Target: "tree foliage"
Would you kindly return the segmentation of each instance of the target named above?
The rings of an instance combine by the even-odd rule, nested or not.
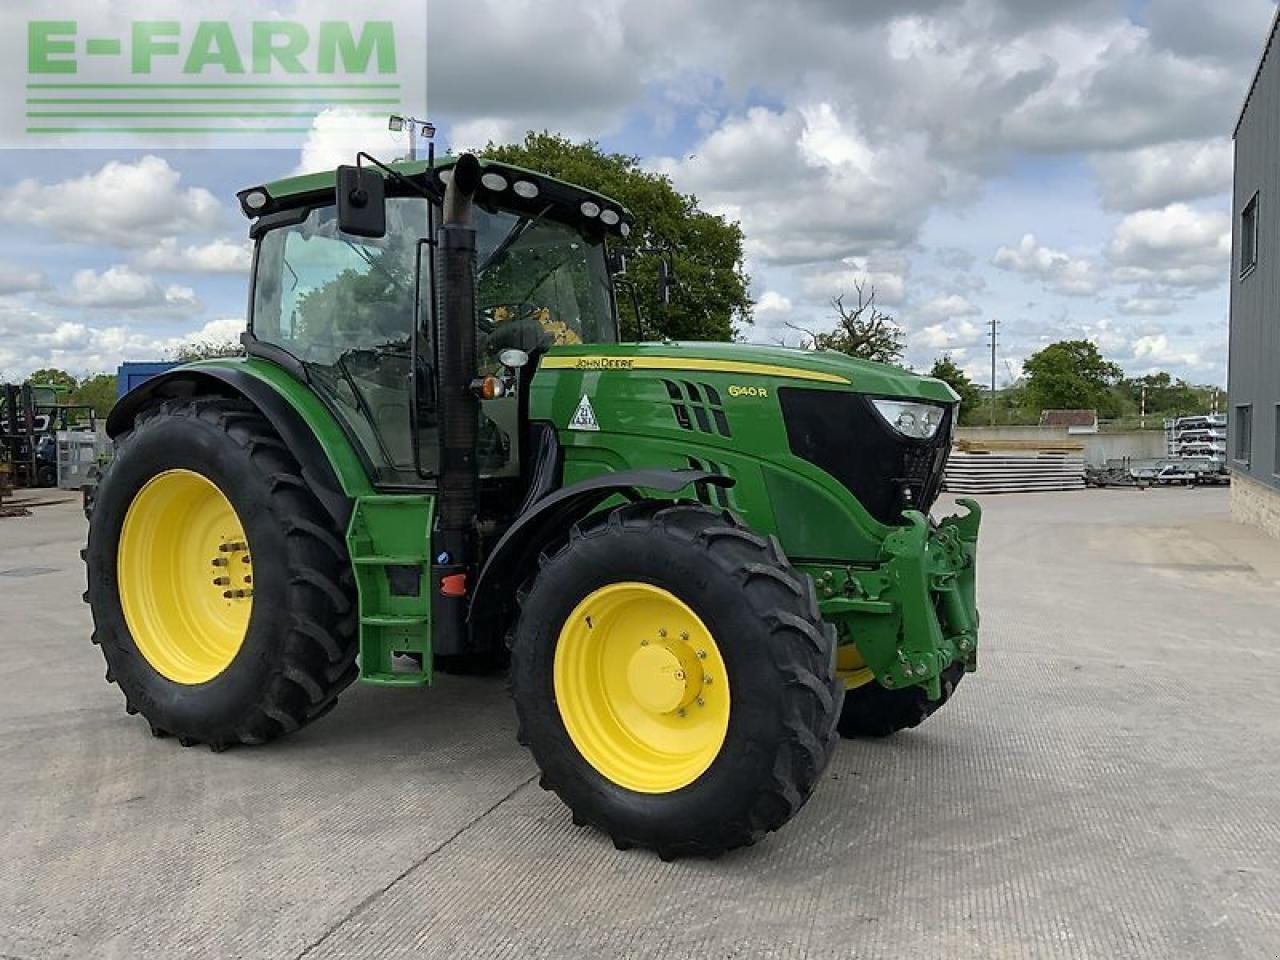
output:
[[[976,421],[979,408],[983,400],[983,391],[975,385],[959,366],[953,361],[950,355],[944,354],[936,359],[928,375],[946,382],[960,397],[960,423],[967,424]]]
[[[828,332],[817,332],[792,324],[787,324],[808,338],[803,344],[806,349],[831,349],[856,358],[885,363],[899,363],[905,350],[904,333],[892,316],[879,310],[875,303],[875,287],[867,288],[864,283],[855,282],[857,305],[851,308],[845,305],[845,294],[832,298],[831,305],[836,315],[836,327]]]
[[[1145,415],[1155,417],[1176,416],[1202,413],[1208,406],[1207,393],[1213,388],[1197,387],[1182,379],[1173,379],[1169,373],[1162,371],[1140,377],[1121,379],[1117,388],[1127,409],[1138,414],[1145,408]],[[1145,406],[1143,402],[1145,391]]]
[[[1114,416],[1118,411],[1113,389],[1120,380],[1122,372],[1118,365],[1104,358],[1093,343],[1087,340],[1068,340],[1054,343],[1031,355],[1024,364],[1026,403],[1035,411],[1050,409],[1097,409],[1101,416]]]
[[[61,394],[68,394],[76,388],[77,380],[73,375],[59,368],[42,368],[35,371],[27,378],[27,382],[36,385],[48,385],[58,388]]]
[[[171,359],[185,363],[204,359],[243,356],[245,352],[243,346],[237,342],[229,340],[190,340],[169,351]]]
[[[99,373],[88,377],[81,381],[71,395],[71,404],[90,406],[99,417],[105,417],[115,404],[117,397],[117,379],[114,374]]]
[[[521,143],[502,145],[490,144],[481,151],[484,156],[539,172],[594,190],[623,204],[635,218],[633,230],[627,239],[611,238],[610,248],[627,256],[626,276],[648,325],[644,337],[721,341],[735,338],[739,325],[752,322],[752,304],[743,256],[743,234],[738,224],[699,209],[696,197],[679,193],[666,176],[643,170],[638,156],[603,152],[594,140],[576,143],[558,134],[529,132]],[[667,306],[661,303],[658,292],[660,250],[668,251],[676,283]],[[638,326],[629,290],[619,288],[619,306],[624,338],[636,339]]]

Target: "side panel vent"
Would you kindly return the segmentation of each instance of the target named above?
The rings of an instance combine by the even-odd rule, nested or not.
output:
[[[705,505],[722,509],[737,509],[733,498],[732,489],[701,482],[694,485],[696,498]],[[687,460],[689,465],[692,469],[730,476],[730,472],[724,465],[708,460],[702,460],[689,456]]]
[[[718,391],[709,384],[663,379],[677,423],[681,428],[731,437],[731,430]]]

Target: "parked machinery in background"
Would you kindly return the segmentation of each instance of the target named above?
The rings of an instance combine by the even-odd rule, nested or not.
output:
[[[97,423],[95,411],[89,406],[64,403],[58,388],[51,385],[0,383],[0,446],[4,452],[3,460],[8,463],[11,484],[15,487],[53,487],[58,483],[58,431],[96,430]]]

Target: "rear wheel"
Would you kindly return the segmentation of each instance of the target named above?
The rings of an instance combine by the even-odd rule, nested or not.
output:
[[[839,733],[846,738],[863,737],[885,737],[901,730],[916,727],[940,708],[949,700],[965,671],[963,664],[955,663],[946,668],[941,675],[942,696],[936,701],[929,700],[925,690],[918,686],[897,690],[887,689],[874,680],[846,691],[839,723]]]
[[[142,713],[156,735],[175,734],[184,745],[200,742],[219,750],[234,743],[259,743],[290,732],[324,713],[356,675],[354,592],[344,539],[302,480],[300,467],[268,423],[245,401],[213,397],[152,407],[118,443],[117,455],[98,484],[85,556],[95,637],[107,662],[107,679],[121,686],[130,713]]]
[[[579,821],[609,833],[617,846],[653,847],[661,856],[712,855],[749,843],[786,822],[806,801],[831,756],[842,690],[834,678],[835,632],[821,621],[812,582],[789,566],[776,541],[755,536],[729,517],[698,506],[649,503],[625,506],[577,526],[563,548],[545,560],[523,601],[512,654],[511,683],[522,734],[543,773],[543,786],[558,793]]]

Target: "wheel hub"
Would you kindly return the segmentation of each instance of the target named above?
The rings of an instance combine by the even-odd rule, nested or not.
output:
[[[253,573],[248,541],[239,517],[224,493],[209,478],[188,469],[173,469],[155,475],[137,492],[126,513],[117,551],[118,587],[122,610],[132,638],[140,653],[159,674],[174,682],[189,685],[207,682],[222,673],[237,656],[247,632],[253,604]]]
[[[730,698],[727,668],[710,631],[694,611],[670,591],[647,583],[625,582],[604,586],[585,597],[566,620],[557,642],[554,666],[556,703],[568,734],[583,757],[600,773],[613,782],[638,792],[665,793],[690,784],[711,765],[723,744],[728,729]]]
[[[644,644],[632,656],[628,666],[627,677],[631,693],[641,705],[655,714],[668,714],[689,706],[695,701],[703,683],[703,675],[695,654],[687,645],[681,644],[682,650],[673,644]]]

